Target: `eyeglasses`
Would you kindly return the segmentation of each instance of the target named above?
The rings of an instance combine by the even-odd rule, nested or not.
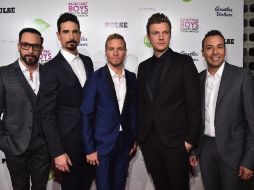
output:
[[[30,48],[31,46],[32,48],[32,50],[37,51],[41,50],[42,46],[39,44],[32,44],[25,42],[20,42],[20,44],[21,48],[25,50],[29,50]]]

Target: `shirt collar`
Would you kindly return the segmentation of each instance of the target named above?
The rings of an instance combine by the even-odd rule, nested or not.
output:
[[[214,75],[215,76],[219,76],[221,79],[225,65],[225,61],[224,61],[218,70]],[[212,76],[208,71],[207,69],[207,76]]]
[[[169,48],[167,48],[162,54],[160,57],[155,57],[157,56],[153,55],[153,60],[156,61],[160,61],[165,62],[167,55],[166,51],[167,53],[169,50]]]
[[[77,56],[69,52],[62,48],[60,51],[61,53],[67,61],[69,63],[70,63],[77,57],[79,57],[79,53]]]
[[[19,58],[18,62],[22,72],[27,72],[28,70],[21,61],[20,58]],[[34,71],[34,72],[38,72],[39,70],[39,63],[37,67]]]
[[[106,65],[108,66],[110,73],[111,77],[118,77],[118,76],[111,68],[108,64]],[[122,73],[121,78],[124,77],[125,77],[125,71],[122,67]]]

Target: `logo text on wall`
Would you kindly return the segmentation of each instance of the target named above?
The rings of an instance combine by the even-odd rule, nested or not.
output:
[[[47,49],[44,49],[41,54],[39,58],[39,62],[42,64],[46,63],[47,62],[52,59],[52,54],[51,50]]]
[[[180,52],[181,54],[188,55],[192,57],[193,61],[199,61],[198,56],[199,56],[198,52],[194,51],[190,52],[185,52],[184,50]]]
[[[228,6],[229,7],[222,7],[218,5],[218,6],[215,7],[216,16],[217,16],[232,17],[233,15],[233,9]]]
[[[80,17],[87,17],[88,15],[88,2],[69,2],[68,5],[68,10],[69,10],[68,12]]]
[[[80,41],[79,47],[89,46],[88,45],[88,38],[84,36],[81,36]]]
[[[128,22],[105,22],[105,28],[128,28]]]
[[[6,14],[11,13],[15,13],[15,7],[10,7],[6,8],[0,7],[0,14],[3,14],[8,13]]]
[[[199,19],[191,18],[180,18],[180,31],[183,32],[198,33],[199,29]]]

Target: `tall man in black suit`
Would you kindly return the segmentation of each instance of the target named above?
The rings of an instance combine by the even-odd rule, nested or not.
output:
[[[41,90],[41,110],[42,122],[51,155],[54,159],[56,168],[62,172],[63,178],[61,184],[63,190],[89,190],[94,176],[94,168],[85,161],[85,155],[83,148],[80,118],[80,108],[82,100],[82,89],[86,80],[93,71],[93,67],[92,60],[87,56],[78,53],[77,47],[80,41],[80,37],[81,35],[79,21],[75,15],[68,13],[63,13],[58,19],[57,24],[58,30],[57,35],[62,47],[60,51],[52,60],[45,64],[45,67],[42,73]]]
[[[185,190],[189,189],[188,154],[190,150],[197,142],[200,129],[200,97],[198,73],[191,57],[174,52],[169,47],[171,35],[171,24],[169,20],[164,14],[156,13],[149,18],[147,25],[147,34],[154,51],[154,55],[140,64],[138,71],[138,121],[137,128],[139,141],[148,172],[151,174],[156,190]]]
[[[199,146],[194,152],[199,159],[203,182],[206,190],[239,190],[243,189],[243,180],[249,179],[253,176],[254,164],[254,84],[252,76],[247,70],[231,65],[225,61],[226,49],[224,36],[218,30],[212,30],[206,34],[202,42],[202,53],[207,63],[207,70],[200,72],[200,79],[202,106],[202,131]],[[191,156],[190,161],[191,165],[196,166],[197,162],[196,156]]]
[[[5,153],[7,166],[11,177],[12,185],[14,190],[30,190],[30,180],[31,178],[32,190],[46,190],[46,186],[48,179],[50,164],[50,157],[42,129],[39,116],[39,104],[40,72],[41,69],[38,63],[39,57],[43,48],[42,46],[43,42],[40,32],[32,28],[25,28],[20,31],[19,36],[18,50],[20,54],[20,58],[12,64],[0,68],[0,115],[2,115],[2,119],[0,121],[0,150]]]

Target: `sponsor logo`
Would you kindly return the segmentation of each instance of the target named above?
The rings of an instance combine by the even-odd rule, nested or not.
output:
[[[44,49],[41,54],[39,58],[39,63],[43,64],[47,62],[52,59],[52,54],[51,50]]]
[[[39,18],[35,19],[33,22],[33,26],[34,24],[35,28],[41,32],[45,31],[46,29],[50,27],[50,25],[45,21]]]
[[[105,28],[128,28],[128,22],[105,22]]]
[[[193,18],[180,18],[180,31],[183,32],[198,33],[199,31],[199,19]]]
[[[81,47],[88,46],[88,39],[86,37],[82,36],[81,35],[80,42],[79,46]]]
[[[141,7],[143,8],[139,8],[139,11],[157,11],[157,9],[156,8],[148,7],[143,7],[145,8]]]
[[[8,13],[6,14],[11,13],[15,13],[15,7],[7,7],[9,8],[0,7],[0,14],[3,14]]]
[[[138,9],[140,10],[138,11],[149,11],[153,12],[166,11],[169,9],[164,7],[160,8],[146,7],[142,7]]]
[[[216,16],[228,17],[232,17],[233,15],[233,9],[228,6],[229,7],[222,7],[218,5],[218,6],[215,7]]]
[[[69,2],[68,5],[68,12],[80,17],[87,17],[88,15],[88,2]]]
[[[147,38],[147,34],[144,38],[144,45],[149,48],[152,48],[152,44],[151,46],[149,39]]]
[[[189,52],[185,52],[184,50],[180,52],[181,54],[188,55],[192,57],[193,61],[199,61],[198,56],[200,55],[195,51]]]
[[[236,40],[232,39],[225,39],[225,44],[234,44],[234,41]]]

